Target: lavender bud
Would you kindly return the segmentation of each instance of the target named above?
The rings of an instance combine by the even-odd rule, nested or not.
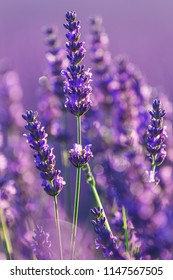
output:
[[[28,111],[23,115],[22,116],[28,123],[28,125],[24,127],[30,132],[26,135],[31,148],[35,150],[35,155],[34,153],[36,168],[41,171],[40,172],[41,178],[43,179],[42,186],[43,187],[45,192],[51,196],[55,196],[59,194],[65,184],[65,182],[62,177],[58,176],[60,175],[60,171],[55,169],[56,159],[55,160],[55,155],[53,153],[53,148],[50,148],[48,144],[47,143],[47,139],[48,135],[45,131],[44,127],[42,127],[40,122],[38,122],[36,118],[37,118],[38,112]]]
[[[49,77],[51,89],[56,95],[58,97],[64,102],[63,82],[63,80],[61,76],[61,70],[68,66],[68,62],[65,56],[65,52],[64,49],[59,46],[59,43],[58,36],[56,28],[52,27],[46,27],[44,31],[46,38],[47,51],[46,52],[46,59],[48,63],[50,70],[50,77]]]
[[[78,144],[75,143],[73,146],[73,150],[72,148],[69,152],[69,159],[74,166],[76,167],[80,167],[80,168],[84,166],[90,159],[93,155],[90,149],[91,145],[92,144],[86,145],[84,149],[83,150],[82,145]]]
[[[50,195],[53,196],[59,195],[59,194],[61,191],[63,187],[63,186],[65,183],[62,177],[58,176],[60,175],[58,174],[55,176],[54,177],[52,181],[49,181],[43,180],[42,184],[42,188],[43,187],[45,192]],[[59,172],[60,174],[60,171]]]
[[[34,232],[35,232],[35,236],[34,234],[33,239],[34,241],[32,245],[33,249],[33,252],[35,256],[36,256],[38,260],[47,260],[51,259],[51,242],[49,240],[49,234],[44,231],[42,227],[37,226]]]
[[[110,259],[123,259],[125,258],[121,255],[120,254],[118,250],[117,238],[114,236],[112,236],[111,232],[106,229],[105,222],[105,218],[102,213],[103,211],[100,207],[96,208],[96,207],[90,210],[95,217],[95,220],[92,220],[92,223],[94,227],[95,232],[97,233],[98,237],[95,242],[96,246],[96,249],[101,249],[105,258]]]
[[[62,75],[65,79],[64,86],[64,90],[66,97],[65,107],[75,116],[80,116],[86,113],[89,109],[91,105],[90,96],[92,92],[91,84],[90,86],[92,74],[90,73],[90,69],[86,70],[84,65],[79,65],[82,60],[83,60],[85,51],[84,42],[79,42],[80,37],[79,28],[80,30],[80,25],[79,21],[76,21],[76,12],[67,12],[66,15],[67,24],[64,24],[64,26],[67,30],[66,36],[69,41],[66,45],[68,55],[67,56],[70,64],[67,70],[62,71]]]
[[[165,112],[162,108],[160,100],[155,99],[152,104],[153,110],[149,112],[151,116],[151,120],[149,125],[148,128],[147,135],[148,133],[147,144],[147,151],[149,152],[148,156],[152,163],[153,168],[162,164],[166,156],[166,152],[165,149],[166,145],[164,143],[167,136],[165,129],[163,125],[163,117],[165,116]]]

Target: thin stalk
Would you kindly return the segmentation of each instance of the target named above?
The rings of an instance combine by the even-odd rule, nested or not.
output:
[[[96,184],[92,185],[91,186],[95,200],[97,204],[100,208],[101,209],[103,209],[103,215],[105,218],[105,225],[108,231],[112,233],[111,229],[106,216],[104,209],[99,196],[95,185]]]
[[[91,169],[88,163],[83,167],[84,172],[85,170],[87,181],[87,183],[90,185],[93,192],[94,198],[96,202],[97,206],[99,206],[101,210],[102,208],[103,210],[103,214],[105,218],[105,225],[107,230],[112,233],[108,220],[101,201],[98,193],[96,188],[96,184],[95,179],[91,171]]]
[[[8,228],[6,224],[6,223],[3,211],[4,210],[0,209],[0,220],[2,227],[2,237],[4,241],[5,248],[7,259],[12,260],[13,258],[12,259],[13,251],[12,246],[9,233]]]
[[[59,246],[60,252],[60,259],[63,260],[63,256],[62,245],[61,232],[60,228],[59,215],[58,208],[57,199],[55,195],[54,198],[54,205],[55,221],[56,227],[58,235]]]
[[[152,164],[152,171],[154,175],[155,173],[156,167],[155,163],[153,166]]]
[[[65,188],[65,198],[66,204],[65,202],[66,207],[66,211],[69,218],[71,217],[71,211],[72,213],[71,208],[72,208],[71,203],[71,192],[69,176],[69,170],[68,166],[69,168],[68,157],[68,153],[66,148],[64,144],[62,146],[61,156],[62,162],[62,170],[66,181],[66,185],[69,186]]]
[[[81,168],[78,167],[77,170],[76,175],[76,179],[75,196],[74,204],[73,217],[72,233],[71,240],[71,259],[74,259],[75,253],[76,234],[77,233],[78,215],[79,204],[80,196],[80,192],[81,174]],[[77,116],[77,144],[82,144],[81,129],[81,117],[79,116]]]
[[[125,240],[126,252],[129,252],[129,238],[128,233],[127,222],[127,218],[126,211],[124,206],[122,206],[123,221],[124,232],[125,236]]]
[[[62,147],[61,152],[62,168],[62,172],[64,175],[66,183],[65,194],[65,200],[66,212],[69,218],[71,218],[72,214],[72,210],[71,195],[70,181],[69,174],[69,165],[68,154],[67,145],[67,141],[63,141],[61,145]],[[67,114],[66,109],[65,112],[62,108],[63,116],[62,120],[63,124],[63,127],[64,131],[68,131],[68,127]]]
[[[153,155],[152,158],[151,170],[150,175],[150,179],[149,177],[150,182],[156,182],[156,161],[155,163],[156,159],[156,155]]]
[[[81,118],[79,115],[77,118],[77,142],[78,144],[82,144],[81,129]]]
[[[156,166],[155,159],[156,161],[156,155],[153,155],[152,164],[152,170],[153,174],[155,174]]]
[[[75,245],[77,229],[78,217],[79,202],[80,194],[80,189],[81,173],[81,168],[77,168],[76,181],[75,199],[74,204],[73,221],[72,233],[71,242],[71,259],[74,259],[75,253]]]

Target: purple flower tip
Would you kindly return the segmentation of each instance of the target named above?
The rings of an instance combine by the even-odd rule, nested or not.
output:
[[[165,112],[162,108],[162,106],[160,100],[155,99],[153,102],[152,107],[152,111],[149,112],[151,116],[151,120],[149,125],[148,128],[147,135],[148,133],[147,144],[147,151],[149,152],[148,156],[152,163],[152,167],[155,167],[161,165],[166,157],[166,153],[165,149],[166,145],[164,143],[167,136],[166,132],[166,128],[163,124],[163,117],[165,116]]]
[[[65,107],[69,111],[76,116],[80,116],[86,113],[90,109],[91,104],[90,96],[92,92],[91,84],[90,86],[91,80],[91,76],[90,69],[86,70],[84,65],[80,65],[84,57],[85,51],[84,42],[79,42],[80,38],[80,34],[79,32],[80,26],[80,22],[76,20],[76,12],[67,12],[66,15],[67,24],[64,24],[64,26],[67,30],[66,36],[68,40],[66,43],[67,55],[69,62],[69,67],[61,72],[63,77],[65,78],[64,86],[64,90],[66,97]]]
[[[36,110],[35,112],[31,111],[26,111],[26,114],[22,114],[23,119],[27,121],[27,122],[31,122],[35,121],[38,115],[38,113]]]
[[[73,150],[72,148],[69,152],[69,159],[74,166],[76,167],[80,167],[80,168],[84,166],[90,159],[93,155],[90,149],[91,145],[92,144],[86,145],[84,149],[83,150],[82,145],[78,144],[75,143],[73,146]]]
[[[76,13],[72,11],[69,12],[69,10],[66,14],[66,20],[69,22],[74,22],[76,19]]]

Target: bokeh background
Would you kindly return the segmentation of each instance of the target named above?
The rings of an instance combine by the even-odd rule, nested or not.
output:
[[[0,0],[0,64],[6,63],[19,74],[20,82],[22,87],[25,109],[38,110],[39,88],[38,78],[46,73],[48,66],[45,57],[46,48],[45,43],[45,34],[42,33],[45,26],[57,26],[59,31],[59,36],[58,41],[65,45],[65,35],[66,31],[62,24],[65,22],[65,13],[68,11],[76,11],[77,17],[81,23],[81,40],[86,41],[86,48],[89,34],[89,17],[96,15],[103,17],[103,24],[109,37],[109,49],[113,58],[120,54],[124,54],[128,55],[130,59],[141,71],[145,77],[148,84],[165,93],[173,102],[172,88],[173,90],[173,54],[173,2],[169,0],[89,0],[85,1],[79,0]],[[89,193],[85,183],[82,191],[81,206],[79,216],[79,223],[81,231],[78,237],[83,236],[83,217],[88,218],[88,211],[92,206],[93,202],[88,199]],[[167,229],[162,223],[162,219],[157,229],[158,237],[156,247],[160,239],[168,242],[165,247],[170,249],[172,255],[172,223],[167,223]],[[70,134],[71,142],[67,144],[68,151],[71,147],[71,143],[76,142],[76,121],[69,113],[70,121],[67,125],[67,130]],[[172,178],[164,194],[166,199],[170,197],[169,205],[172,205]],[[71,230],[71,224],[63,221],[67,218],[62,210],[61,219],[66,232]],[[45,198],[45,193],[43,193],[43,207],[40,211],[41,214],[45,215],[44,211],[50,198]],[[75,169],[72,165],[70,168],[70,178],[71,182],[75,182]],[[171,167],[172,161],[172,144],[169,143],[168,161]],[[89,57],[89,53],[86,53],[85,61],[86,67],[92,67]],[[40,196],[40,181],[36,184],[34,180],[40,176],[37,173],[36,177],[32,177],[34,184],[30,182],[30,185],[37,185]],[[153,232],[158,220],[160,220],[159,211],[157,217],[153,216]],[[167,217],[172,217],[172,207],[168,216],[165,209],[163,216],[167,222]],[[51,213],[51,209],[44,220],[47,228],[47,219],[53,212],[53,204]],[[5,116],[9,114],[5,106],[0,106]],[[168,260],[170,256],[167,252],[159,256]],[[22,120],[20,111],[14,114],[20,117],[20,123]],[[59,153],[57,158],[59,159],[60,149],[54,149]],[[33,164],[33,153],[32,159],[27,162]],[[4,126],[4,131],[7,131],[7,126]],[[62,206],[65,199],[65,193],[62,202]],[[69,240],[68,236],[64,235],[64,238]],[[23,125],[19,132],[22,134]],[[161,175],[166,173],[164,168]],[[31,173],[28,176],[31,182]],[[92,225],[87,221],[87,233],[88,228],[88,224]],[[36,210],[39,206],[35,203]],[[21,158],[25,160],[23,153]],[[172,166],[169,173],[172,174]],[[75,195],[72,188],[72,196]],[[12,237],[16,240],[17,235]],[[172,112],[171,114],[171,124],[172,122]],[[168,139],[172,139],[171,135]],[[85,255],[81,256],[85,259]]]
[[[24,103],[26,108],[35,108],[36,93],[38,85],[38,78],[43,72],[46,66],[46,62],[44,56],[45,51],[44,38],[42,30],[45,25],[53,24],[58,26],[61,39],[63,45],[65,40],[65,31],[63,27],[64,15],[67,10],[74,10],[81,21],[82,29],[82,39],[86,40],[86,37],[89,31],[88,22],[89,17],[93,15],[102,15],[104,25],[110,39],[110,44],[109,48],[113,56],[120,54],[127,54],[134,63],[136,64],[146,77],[149,84],[162,90],[168,94],[172,100],[173,53],[173,2],[170,0],[122,0],[89,0],[85,1],[79,0],[6,0],[0,0],[0,58],[4,58],[8,59],[10,65],[19,73],[24,93]]]

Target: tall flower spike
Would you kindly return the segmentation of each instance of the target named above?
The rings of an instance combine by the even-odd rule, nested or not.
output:
[[[46,28],[45,28],[44,32],[46,36],[47,51],[46,52],[46,59],[48,63],[50,70],[51,75],[50,76],[50,81],[52,88],[53,92],[64,102],[63,82],[63,80],[61,76],[61,70],[68,66],[68,61],[66,57],[65,56],[65,51],[60,47],[56,30],[54,27],[48,27]]]
[[[111,88],[113,87],[110,85],[115,83],[115,71],[114,67],[113,60],[109,51],[108,50],[109,39],[107,34],[104,29],[102,21],[102,17],[96,16],[90,19],[90,52],[91,60],[93,63],[93,70],[96,75],[97,80],[96,84],[99,89],[98,95],[95,102],[102,103],[98,105],[103,105],[105,110],[105,107],[109,108],[115,107]]]
[[[35,230],[34,231],[35,235],[33,237],[33,242],[32,246],[34,255],[36,256],[38,260],[47,260],[51,259],[51,242],[49,240],[49,234],[44,231],[42,227],[37,226]]]
[[[161,165],[165,159],[166,155],[166,153],[165,149],[166,145],[164,143],[167,136],[165,128],[166,128],[163,124],[163,117],[165,116],[165,112],[162,108],[162,106],[160,100],[156,99],[153,101],[152,108],[153,106],[152,111],[149,112],[151,116],[151,121],[148,127],[147,136],[148,134],[147,141],[147,146],[148,156],[151,162],[152,166],[152,170],[150,175],[150,181],[155,181],[155,171],[156,167]]]
[[[47,134],[45,131],[44,127],[42,127],[40,122],[37,119],[38,112],[28,111],[24,114],[21,116],[26,120],[28,124],[24,127],[30,132],[24,136],[27,136],[27,140],[30,145],[31,148],[35,150],[35,155],[34,153],[36,168],[41,171],[40,172],[41,178],[43,179],[42,183],[42,187],[43,187],[45,192],[51,196],[55,196],[59,194],[63,187],[65,183],[64,179],[60,176],[60,170],[56,170],[55,167],[56,162],[55,157],[53,153],[53,148],[50,148],[48,144],[47,143]]]
[[[66,99],[65,106],[72,114],[76,116],[80,116],[84,114],[90,109],[91,103],[90,96],[92,92],[92,89],[90,84],[92,75],[89,68],[86,70],[84,65],[79,65],[82,61],[84,57],[85,50],[84,46],[84,42],[79,42],[80,38],[80,31],[79,33],[80,26],[80,22],[76,20],[76,12],[66,12],[66,19],[67,23],[63,25],[67,30],[66,36],[68,40],[66,44],[67,52],[68,53],[67,57],[70,64],[66,71],[62,71],[62,75],[64,76],[66,80],[64,83],[64,91],[66,95]]]
[[[105,222],[105,218],[103,214],[103,209],[102,209],[99,207],[91,209],[91,213],[95,216],[95,220],[92,220],[92,223],[95,231],[98,236],[98,237],[95,242],[96,245],[96,249],[101,249],[105,258],[110,259],[124,259],[124,257],[119,253],[118,242],[117,238],[114,236],[112,236],[112,233],[106,229]]]

